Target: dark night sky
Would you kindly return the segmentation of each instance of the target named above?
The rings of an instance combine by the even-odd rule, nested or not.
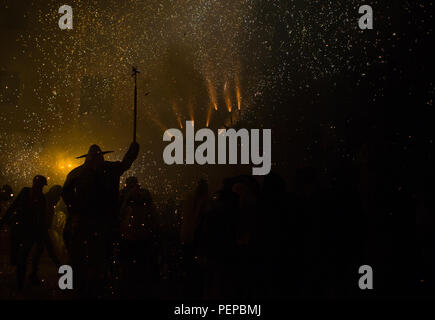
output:
[[[62,183],[68,169],[81,163],[73,158],[84,153],[90,144],[97,143],[104,149],[117,150],[108,159],[119,159],[130,142],[133,86],[130,70],[136,64],[141,71],[139,79],[139,141],[142,153],[130,172],[139,176],[143,184],[159,192],[174,193],[201,176],[207,176],[215,186],[224,175],[250,172],[250,167],[211,166],[167,167],[162,162],[163,131],[193,118],[197,128],[204,127],[209,119],[209,126],[214,130],[230,123],[231,114],[237,126],[251,128],[272,128],[274,169],[289,178],[296,168],[308,165],[324,168],[338,167],[344,162],[357,163],[369,158],[375,168],[392,168],[391,173],[409,172],[411,177],[431,168],[433,143],[430,129],[433,116],[433,66],[431,1],[283,1],[243,0],[199,1],[69,1],[74,11],[74,30],[62,31],[58,26],[60,1],[0,1],[1,71],[0,106],[0,183],[9,183],[16,187],[29,183],[33,175],[41,173],[51,177],[51,183]],[[368,4],[374,8],[374,29],[363,31],[358,28],[358,6]]]

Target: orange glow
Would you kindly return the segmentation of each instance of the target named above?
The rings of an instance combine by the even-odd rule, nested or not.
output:
[[[167,129],[167,128],[162,122],[155,118],[152,118],[153,122],[158,126],[164,131],[168,130]]]
[[[190,119],[190,120],[194,121],[194,110],[193,103],[191,99],[190,98],[188,104],[188,108]]]
[[[240,87],[239,78],[237,74],[235,79],[236,87],[236,91],[237,103],[237,107],[239,111],[241,108],[241,98]]]
[[[175,114],[179,125],[182,130],[183,126],[180,115],[178,108],[175,101],[174,101],[172,105],[172,109],[174,113]]]
[[[150,112],[146,112],[148,113],[148,117],[159,127],[164,131],[168,130],[167,129],[167,127],[156,117]]]
[[[228,88],[228,84],[229,83],[225,82],[224,87],[224,93],[225,101],[227,108],[229,112],[232,112],[232,106],[229,92]]]
[[[73,166],[72,162],[67,160],[62,160],[62,159],[57,161],[57,166],[59,170],[63,171],[67,169],[70,170]]]
[[[208,110],[206,122],[206,127],[209,127],[210,119],[211,119],[212,111],[213,106],[211,105],[210,105]]]
[[[211,104],[212,104],[215,110],[218,110],[218,107],[217,102],[215,89],[212,84],[210,80],[207,77],[208,89],[209,95]]]

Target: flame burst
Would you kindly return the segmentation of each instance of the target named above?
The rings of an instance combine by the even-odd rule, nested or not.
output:
[[[210,101],[216,111],[218,110],[218,107],[217,102],[215,89],[212,84],[210,80],[210,79],[207,78],[208,87],[209,97],[210,97]]]
[[[160,128],[164,131],[163,132],[167,130],[168,128],[154,115],[150,112],[148,110],[147,114],[149,118],[150,119]]]
[[[190,97],[188,104],[188,108],[189,116],[191,121],[194,121],[194,106],[191,98]]]
[[[172,109],[174,113],[175,114],[179,125],[182,130],[183,126],[181,119],[180,114],[180,113],[177,106],[175,100],[172,105]]]
[[[211,103],[208,109],[207,117],[206,122],[206,127],[209,127],[209,125],[212,113],[213,106]]]
[[[224,87],[224,93],[225,101],[227,108],[229,112],[232,112],[232,106],[229,92],[228,88],[228,84],[229,83],[225,82]]]
[[[242,109],[241,108],[241,98],[240,87],[239,78],[237,74],[235,80],[236,86],[236,90],[237,106],[238,110]]]

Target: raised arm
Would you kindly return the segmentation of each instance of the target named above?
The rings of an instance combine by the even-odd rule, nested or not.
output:
[[[139,144],[135,142],[132,142],[127,152],[124,156],[123,160],[121,162],[121,167],[122,173],[126,171],[130,168],[132,164],[136,159],[138,155],[139,151]]]

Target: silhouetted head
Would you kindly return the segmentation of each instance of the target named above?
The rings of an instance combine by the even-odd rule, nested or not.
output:
[[[114,151],[102,151],[100,147],[98,145],[94,144],[95,145],[91,145],[89,149],[87,154],[77,157],[77,159],[84,158],[86,158],[84,163],[88,164],[97,165],[95,166],[101,165],[104,161],[104,154],[110,153]]]
[[[234,206],[239,206],[241,198],[248,199],[246,198],[255,199],[259,194],[260,190],[258,182],[250,175],[241,175],[233,177],[223,179],[223,186],[219,193],[219,198],[225,201],[231,202]]]
[[[131,188],[139,186],[139,183],[137,177],[133,176],[131,176],[127,178],[125,182],[125,188],[127,189],[131,189]]]
[[[241,184],[245,186],[253,195],[258,196],[260,193],[260,186],[256,179],[251,175],[240,175],[233,178],[233,186],[236,184]]]
[[[196,190],[197,194],[201,194],[208,193],[208,182],[204,179],[200,179],[198,183],[197,188]]]
[[[62,191],[62,187],[59,185],[53,185],[46,194],[46,196],[47,200],[55,204],[60,200],[61,195]]]
[[[0,193],[0,200],[4,201],[8,201],[10,199],[14,196],[12,188],[8,185],[6,184],[2,186]]]
[[[268,195],[274,194],[279,195],[283,194],[285,192],[286,186],[285,180],[284,180],[279,174],[272,172],[267,175],[264,178],[263,188],[263,192]]]
[[[33,179],[33,181],[32,188],[36,191],[42,192],[43,187],[47,185],[47,181],[46,177],[45,177],[41,175],[36,175]]]

